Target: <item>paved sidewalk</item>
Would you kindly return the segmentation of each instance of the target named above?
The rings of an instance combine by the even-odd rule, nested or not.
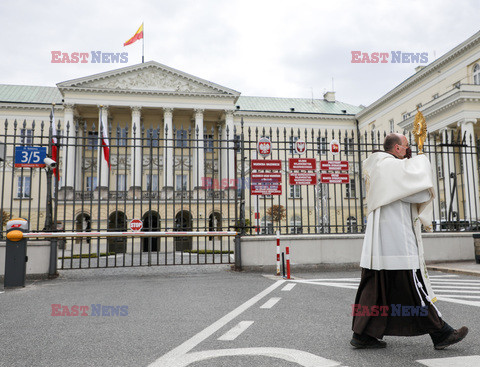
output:
[[[468,261],[454,262],[440,263],[428,265],[427,269],[431,271],[435,270],[436,271],[440,271],[450,273],[464,274],[467,275],[480,276],[480,264],[477,264],[474,259]]]

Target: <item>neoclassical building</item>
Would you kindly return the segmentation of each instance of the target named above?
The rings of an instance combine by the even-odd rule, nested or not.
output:
[[[478,219],[478,165],[476,151],[455,144],[450,135],[460,133],[473,138],[478,129],[477,120],[480,116],[480,32],[426,66],[417,68],[413,75],[366,108],[337,101],[334,92],[327,92],[322,99],[281,98],[244,96],[239,92],[153,61],[59,83],[54,87],[39,87],[23,85],[0,85],[0,117],[5,123],[0,128],[1,143],[5,143],[2,170],[2,209],[22,216],[28,209],[34,229],[42,229],[44,215],[45,179],[39,169],[13,168],[14,145],[47,145],[52,107],[59,137],[59,179],[54,188],[62,205],[58,207],[57,219],[70,229],[123,227],[130,219],[143,217],[146,227],[164,229],[183,228],[187,230],[229,228],[235,227],[240,179],[246,184],[245,211],[251,227],[260,226],[260,233],[273,233],[275,222],[267,210],[276,205],[284,205],[285,213],[279,224],[289,233],[314,233],[328,224],[330,232],[356,231],[356,225],[364,222],[365,215],[357,200],[362,196],[360,160],[365,158],[367,143],[362,137],[369,135],[374,141],[377,132],[410,130],[417,108],[424,113],[429,130],[435,137],[435,151],[429,153],[442,189],[435,208],[437,219],[446,219],[453,211],[459,218]],[[297,139],[306,140],[308,157],[320,160],[337,159],[350,161],[348,183],[341,185],[320,184],[307,186],[291,185],[288,179],[288,159],[297,156],[293,145]],[[282,195],[250,195],[250,160],[258,158],[256,143],[262,136],[272,140],[272,159],[282,160],[281,178]],[[337,139],[343,148],[339,156],[331,156],[328,143]],[[108,163],[102,144],[104,130],[108,130],[109,148]],[[450,170],[459,164],[456,182],[449,179]],[[454,184],[461,189],[453,196],[447,195]],[[244,146],[239,146],[242,133]]]

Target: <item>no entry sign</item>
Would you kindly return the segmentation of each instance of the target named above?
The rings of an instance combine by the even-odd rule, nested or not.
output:
[[[292,185],[316,185],[317,183],[317,174],[314,172],[291,172],[289,176],[289,184]]]
[[[143,222],[139,219],[133,219],[130,223],[130,228],[134,231],[140,231],[143,227]]]
[[[349,174],[339,173],[322,173],[321,176],[321,182],[324,183],[339,184],[343,184],[350,183]]]

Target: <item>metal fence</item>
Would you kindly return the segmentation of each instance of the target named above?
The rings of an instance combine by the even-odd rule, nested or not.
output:
[[[30,232],[51,231],[127,231],[131,219],[142,219],[144,231],[216,231],[237,230],[244,235],[273,234],[278,231],[283,234],[329,234],[362,233],[366,223],[365,192],[362,177],[362,162],[373,150],[381,150],[386,133],[375,132],[361,133],[354,129],[336,130],[319,129],[255,128],[242,125],[229,131],[220,126],[202,130],[179,127],[173,129],[109,123],[109,159],[107,163],[102,145],[103,129],[90,120],[68,122],[64,128],[59,120],[53,137],[50,122],[20,122],[6,120],[0,132],[1,186],[0,210],[3,222],[12,217],[24,217],[30,222]],[[211,237],[179,237],[174,239],[158,238],[128,239],[124,238],[59,240],[62,268],[117,266],[219,263],[233,263],[234,239]],[[474,231],[479,229],[479,140],[456,131],[429,134],[423,150],[433,164],[437,196],[434,202],[434,231]],[[321,161],[348,161],[348,183],[340,184],[289,185],[289,158],[315,158],[318,178],[324,172],[319,169]],[[252,169],[251,162],[255,159],[276,159],[281,161],[281,195],[252,195],[252,173],[261,171]],[[41,168],[15,167],[15,147],[46,146],[50,154],[57,147],[59,180],[52,171]],[[268,137],[272,143],[272,154],[266,158],[258,157],[257,144],[261,137]],[[306,149],[303,155],[297,155],[294,146],[298,138],[305,141]],[[339,142],[339,151],[334,156],[329,145],[335,140]],[[411,146],[415,149],[412,135],[407,134]],[[3,225],[0,234],[5,235]]]

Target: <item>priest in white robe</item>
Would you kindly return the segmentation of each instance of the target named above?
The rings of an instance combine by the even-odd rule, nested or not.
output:
[[[423,246],[421,236],[421,227],[431,231],[432,219],[432,200],[434,196],[431,164],[425,155],[419,155],[410,159],[411,152],[405,135],[392,133],[385,138],[384,151],[374,152],[363,163],[367,195],[367,205],[368,217],[360,264],[363,272],[353,308],[353,319],[352,328],[354,333],[350,343],[356,348],[385,348],[387,343],[381,339],[384,335],[411,336],[429,334],[436,349],[442,349],[463,339],[469,331],[466,327],[455,330],[447,324],[434,304],[436,300],[430,285],[423,255]]]

